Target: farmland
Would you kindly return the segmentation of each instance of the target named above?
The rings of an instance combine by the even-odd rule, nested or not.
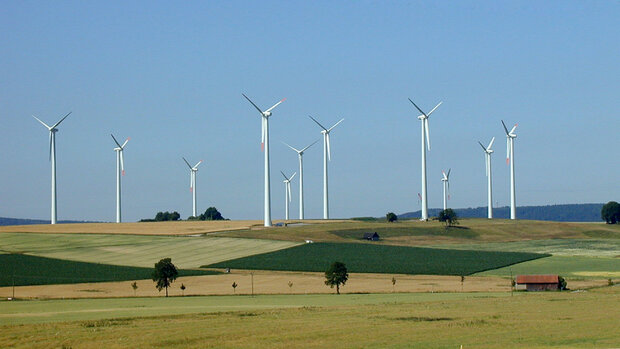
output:
[[[294,347],[320,348],[335,346],[349,348],[423,347],[428,348],[464,347],[489,348],[524,347],[552,348],[561,347],[616,347],[620,345],[620,335],[617,330],[620,321],[617,312],[608,310],[620,308],[620,287],[606,287],[579,293],[559,293],[551,292],[535,294],[518,293],[511,297],[509,293],[453,293],[326,295],[194,297],[39,301],[3,303],[0,312],[0,322],[12,324],[0,326],[0,346],[22,348],[70,347],[79,348],[122,348],[126,347],[157,348],[166,347],[187,348],[216,346],[222,348],[253,347],[287,348]]]
[[[204,266],[203,267],[270,270],[309,271],[318,272],[326,270],[333,261],[340,261],[346,264],[350,272],[390,273],[401,274],[467,275],[478,272],[502,267],[538,258],[546,257],[549,255],[521,252],[504,252],[434,249],[398,246],[345,243],[311,243],[273,252],[235,259]]]

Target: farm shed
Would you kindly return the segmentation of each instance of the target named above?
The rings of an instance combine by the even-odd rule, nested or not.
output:
[[[516,289],[518,290],[537,291],[556,290],[560,289],[560,281],[558,275],[517,275],[516,282]]]
[[[366,232],[368,233],[364,233],[363,239],[371,241],[378,241],[380,238],[377,232]]]

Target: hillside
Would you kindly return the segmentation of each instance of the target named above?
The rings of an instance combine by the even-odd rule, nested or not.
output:
[[[604,203],[595,203],[593,204],[567,204],[539,206],[525,206],[517,207],[517,215],[518,219],[568,222],[601,222],[601,209]],[[464,218],[487,218],[487,206],[484,207],[454,209],[458,216]],[[510,215],[510,208],[507,206],[503,207],[498,207],[493,209],[493,218],[508,219]],[[419,210],[414,212],[409,212],[398,215],[399,218],[418,218],[422,215]],[[429,216],[436,216],[442,209],[429,209]]]
[[[12,218],[4,217],[0,217],[0,226],[19,225],[27,225],[46,224],[50,224],[50,220],[30,219]],[[58,221],[59,224],[80,223],[93,223],[95,222],[85,221],[61,220]]]

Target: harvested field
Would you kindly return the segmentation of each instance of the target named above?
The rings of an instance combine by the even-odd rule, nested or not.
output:
[[[213,295],[252,294],[252,279],[254,280],[254,294],[315,294],[334,293],[335,291],[324,284],[324,273],[280,272],[233,270],[228,274],[180,277],[174,282],[169,290],[170,296],[193,295]],[[472,276],[466,277],[462,287],[460,277],[456,276],[365,274],[350,274],[349,281],[341,289],[341,293],[444,292],[510,292],[510,278]],[[134,297],[134,292],[131,286],[132,281],[124,282],[107,282],[95,283],[16,287],[15,296],[19,298],[81,298]],[[156,290],[152,280],[137,280],[138,288],[135,295],[139,297],[161,297],[164,293]],[[569,286],[574,289],[606,285],[606,280],[575,280],[568,278]],[[0,298],[12,297],[12,287],[0,287]],[[180,290],[181,283],[187,287],[184,293]],[[238,283],[237,289],[233,291],[232,282]],[[396,284],[392,286],[392,277],[396,278]],[[290,281],[293,287],[288,287]]]

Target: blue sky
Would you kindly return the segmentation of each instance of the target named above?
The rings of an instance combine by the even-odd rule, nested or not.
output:
[[[493,156],[494,200],[498,206],[509,205],[509,173],[505,161],[505,137],[500,121],[518,125],[515,152],[518,205],[603,202],[620,199],[619,125],[620,49],[620,3],[616,1],[463,1],[332,2],[324,1],[205,1],[187,2],[21,1],[4,3],[0,16],[0,75],[0,140],[2,167],[0,174],[0,216],[49,219],[50,179],[47,132],[31,115],[51,123],[73,110],[57,133],[58,219],[113,221],[115,216],[115,154],[110,132],[120,139],[132,137],[125,151],[126,175],[123,179],[123,213],[125,222],[153,216],[158,211],[177,210],[184,218],[191,214],[189,171],[180,156],[194,163],[203,158],[197,179],[199,212],[213,205],[231,219],[262,219],[263,156],[260,149],[260,116],[240,94],[245,93],[264,109],[286,97],[270,119],[273,218],[284,217],[284,186],[279,170],[289,173],[297,170],[296,154],[281,144],[282,140],[299,148],[320,138],[319,129],[307,115],[329,125],[346,118],[332,133],[332,160],[329,165],[331,217],[378,216],[390,211],[402,213],[419,209],[420,175],[420,124],[408,97],[427,110],[442,100],[443,104],[430,118],[431,150],[428,154],[429,207],[441,207],[441,170],[451,168],[451,208],[486,206],[486,182],[483,152],[477,143],[496,137]],[[304,155],[306,217],[322,217],[322,146],[319,142]],[[298,215],[298,179],[293,180],[292,218]]]

